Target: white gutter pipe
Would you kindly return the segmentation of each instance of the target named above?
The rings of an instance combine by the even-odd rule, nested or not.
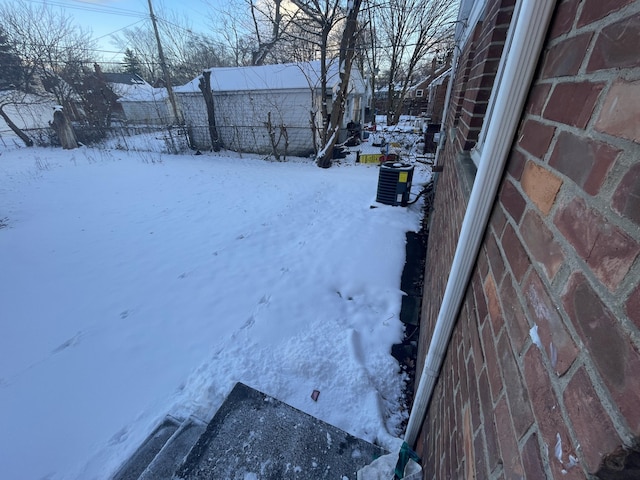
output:
[[[414,401],[404,439],[410,446],[414,447],[425,417],[427,409],[469,281],[486,227],[513,140],[543,44],[550,18],[555,6],[555,0],[521,0],[516,5],[511,26],[512,43],[509,50],[507,44],[501,62],[505,62],[501,82],[494,91],[495,103],[488,127],[475,180],[464,219],[451,270]]]

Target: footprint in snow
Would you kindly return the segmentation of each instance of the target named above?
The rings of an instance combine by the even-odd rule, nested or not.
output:
[[[111,446],[119,444],[126,440],[128,437],[128,427],[124,427],[117,432],[116,432],[108,442]]]
[[[252,327],[255,323],[255,319],[253,315],[249,317],[241,327],[241,329],[247,329]]]
[[[84,335],[82,330],[75,335],[64,342],[53,350],[51,353],[54,354],[60,353],[68,348],[79,344],[81,339]]]

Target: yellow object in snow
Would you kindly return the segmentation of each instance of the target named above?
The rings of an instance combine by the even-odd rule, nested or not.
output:
[[[380,163],[381,154],[360,154],[359,157],[359,162],[363,164],[376,164]]]

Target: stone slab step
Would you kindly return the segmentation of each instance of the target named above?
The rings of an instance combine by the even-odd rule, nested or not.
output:
[[[138,480],[171,480],[178,467],[181,466],[186,457],[190,451],[207,427],[206,423],[191,416],[178,428],[140,476]]]
[[[121,467],[112,478],[112,480],[138,480],[140,476],[180,426],[182,422],[168,415],[153,431],[128,460]]]
[[[187,457],[184,464],[177,472],[175,478],[186,480],[254,479],[259,480],[317,480],[326,479],[355,480],[358,470],[386,452],[381,448],[349,434],[246,385],[237,383]]]

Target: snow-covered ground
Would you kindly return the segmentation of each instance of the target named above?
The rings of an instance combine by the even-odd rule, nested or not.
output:
[[[391,345],[402,340],[400,277],[404,261],[405,231],[419,229],[420,203],[404,208],[375,204],[378,167],[348,162],[325,171],[304,160],[280,163],[221,155],[177,156],[84,148],[72,151],[37,148],[0,151],[0,479],[104,479],[129,455],[165,414],[211,416],[238,380],[356,435],[389,448],[399,447],[403,379],[396,361],[389,354]],[[309,397],[315,388],[321,392],[316,403]],[[415,185],[426,173],[416,171]]]

